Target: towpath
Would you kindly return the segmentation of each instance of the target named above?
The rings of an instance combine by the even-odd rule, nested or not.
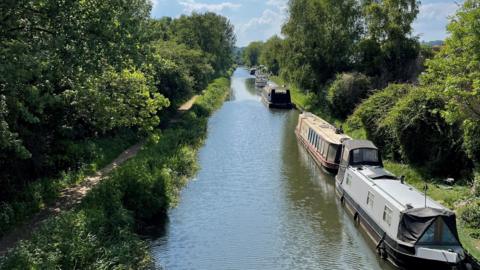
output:
[[[37,228],[45,221],[49,218],[67,210],[72,209],[75,205],[79,204],[89,191],[101,181],[102,179],[116,168],[128,160],[136,156],[139,151],[143,146],[143,142],[139,142],[121,153],[118,157],[105,167],[94,174],[94,175],[86,177],[80,184],[65,189],[61,192],[59,197],[55,202],[34,215],[27,221],[2,237],[0,240],[0,256],[2,256],[11,248],[15,246],[18,241],[29,239]],[[189,111],[199,96],[195,95],[188,101],[181,105],[178,109],[178,113]]]

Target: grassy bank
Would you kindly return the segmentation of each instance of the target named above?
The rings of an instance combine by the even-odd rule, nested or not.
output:
[[[147,269],[153,267],[147,244],[139,238],[135,231],[144,224],[159,217],[163,217],[169,208],[177,203],[179,192],[186,182],[198,170],[197,152],[206,137],[208,116],[220,106],[229,92],[230,84],[229,79],[221,78],[211,83],[190,111],[183,115],[179,121],[162,131],[158,131],[151,135],[147,143],[138,155],[113,172],[111,176],[103,181],[90,192],[78,207],[49,220],[29,241],[23,241],[0,260],[0,269],[111,269]]]
[[[469,227],[459,218],[464,206],[468,204],[469,198],[472,198],[471,187],[467,180],[461,180],[452,186],[444,184],[441,179],[432,178],[421,168],[415,168],[408,164],[402,164],[398,162],[390,160],[384,162],[387,169],[396,175],[402,175],[406,176],[407,182],[420,190],[424,190],[425,182],[428,186],[428,195],[435,200],[453,210],[457,213],[459,235],[464,246],[474,257],[480,258],[480,228],[473,228]],[[321,117],[334,124],[338,127],[342,126],[345,132],[354,139],[366,139],[367,137],[365,130],[352,127],[346,122],[332,116],[325,101],[319,100],[318,96],[312,93],[307,94],[298,87],[294,85],[289,85],[292,99],[299,109],[311,112]],[[276,83],[280,85],[287,84],[282,78],[276,77],[270,78]]]
[[[72,155],[68,158],[74,160],[79,166],[68,171],[61,172],[57,177],[40,179],[29,183],[25,186],[21,188],[20,192],[16,190],[15,196],[6,201],[0,203],[0,237],[44,208],[58,198],[60,191],[67,187],[80,183],[83,179],[109,163],[119,155],[124,150],[135,143],[138,139],[136,133],[130,130],[124,130],[113,136],[106,136],[102,138],[80,142],[71,146]]]

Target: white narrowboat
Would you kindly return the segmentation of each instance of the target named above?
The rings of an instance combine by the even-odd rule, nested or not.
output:
[[[261,88],[265,87],[268,83],[268,76],[264,74],[257,74],[255,80],[255,85],[257,88]]]
[[[468,269],[465,262],[466,254],[459,240],[456,225],[455,213],[436,202],[404,181],[403,177],[398,178],[383,168],[383,164],[378,150],[372,142],[363,140],[349,140],[343,142],[340,166],[336,179],[336,189],[342,203],[353,216],[360,228],[365,230],[377,247],[378,252],[382,258],[387,259],[397,266],[408,269]]]
[[[336,172],[339,167],[341,152],[341,146],[343,142],[351,139],[350,137],[344,134],[341,130],[336,128],[325,120],[311,113],[305,112],[300,114],[297,126],[295,131],[297,138],[302,144],[313,158],[317,164],[331,172]]]

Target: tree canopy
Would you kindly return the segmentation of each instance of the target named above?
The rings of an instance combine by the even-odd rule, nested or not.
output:
[[[476,0],[467,0],[451,20],[447,28],[451,36],[446,39],[445,44],[435,58],[427,62],[427,70],[421,78],[421,83],[429,88],[432,95],[439,95],[443,97],[447,103],[446,108],[442,110],[442,114],[450,123],[459,122],[463,123],[464,132],[464,144],[467,152],[473,160],[480,163],[480,140],[478,136],[480,129],[480,33],[478,30],[478,23],[480,20],[480,1]]]
[[[131,129],[146,132],[153,130],[160,123],[163,111],[169,104],[179,102],[195,92],[203,89],[216,76],[226,73],[233,63],[233,49],[235,37],[231,23],[224,17],[211,13],[197,13],[175,19],[170,18],[150,19],[151,2],[147,0],[96,0],[74,1],[40,0],[7,0],[0,3],[0,181],[1,188],[0,197],[7,200],[11,197],[10,189],[20,187],[37,178],[55,175],[61,171],[74,169],[82,163],[66,161],[72,147],[85,141],[103,136],[115,134],[122,129]]]
[[[282,32],[285,36],[284,52],[286,60],[283,67],[284,75],[288,80],[297,82],[308,89],[314,89],[328,80],[334,77],[335,73],[348,70],[356,41],[360,38],[361,30],[359,6],[356,0],[291,0],[289,4],[289,18],[283,27]]]
[[[252,67],[254,66],[258,66],[260,63],[260,56],[263,50],[263,46],[264,46],[263,42],[252,42],[243,50],[243,54],[242,56],[244,64],[245,64]]]

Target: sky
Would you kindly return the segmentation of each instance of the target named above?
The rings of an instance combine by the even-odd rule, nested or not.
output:
[[[151,0],[153,4],[152,16],[158,18],[166,16],[173,17],[178,17],[182,14],[190,14],[193,12],[202,12],[211,11],[222,15],[228,17],[234,26],[237,37],[237,46],[243,47],[254,41],[260,40],[264,41],[276,34],[280,34],[282,24],[287,20],[287,6],[288,0],[218,0]],[[449,16],[454,14],[461,0],[423,0],[420,8],[420,12],[414,24],[414,34],[420,36],[420,40],[427,41],[438,40],[442,40],[447,36],[446,27]]]

